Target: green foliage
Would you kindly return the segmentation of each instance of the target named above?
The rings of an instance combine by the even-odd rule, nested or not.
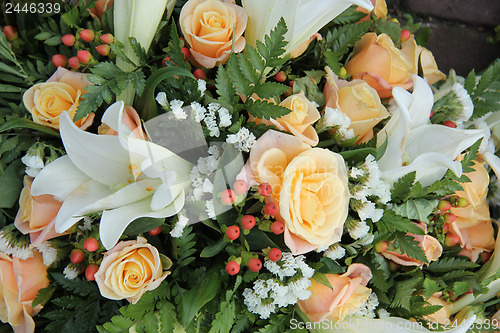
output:
[[[196,241],[194,240],[195,236],[193,232],[193,226],[189,226],[184,229],[181,237],[177,238],[177,265],[180,267],[186,266],[193,262],[196,258],[192,256],[196,251],[195,244],[196,246]]]
[[[398,45],[400,41],[401,29],[400,24],[389,20],[376,20],[374,23],[374,30],[377,34],[378,35],[383,33],[389,36],[392,40],[395,45]]]
[[[479,265],[475,263],[470,261],[468,258],[459,256],[460,257],[445,257],[435,261],[431,262],[428,266],[424,267],[424,270],[435,273],[444,273],[462,269],[470,269],[479,267]]]
[[[423,282],[423,294],[426,299],[430,298],[433,294],[442,290],[442,287],[434,280],[430,278],[426,277],[424,281]]]
[[[428,262],[424,252],[417,241],[411,236],[409,236],[404,233],[400,232],[395,232],[396,239],[396,243],[395,241],[394,246],[400,250],[404,254],[410,257],[423,262],[426,263]]]
[[[408,219],[400,215],[396,212],[391,210],[385,210],[383,215],[381,219],[378,223],[384,224],[385,227],[391,232],[397,232],[417,234],[421,235],[424,234],[423,230],[416,225]]]
[[[398,281],[396,285],[395,292],[395,296],[390,306],[394,308],[396,307],[405,309],[409,311],[411,303],[410,304],[411,298],[413,294],[422,283],[422,277],[418,276],[413,278],[402,281]]]
[[[465,81],[464,86],[468,92],[474,104],[474,112],[471,118],[472,119],[478,118],[483,116],[490,112],[500,111],[500,59],[496,59],[483,73],[480,77],[477,77],[474,70],[469,73]]]
[[[438,199],[426,200],[428,199],[410,199],[398,205],[394,205],[393,210],[396,214],[400,215],[409,219],[416,220],[427,223],[429,221],[428,217],[436,207],[438,203]]]
[[[363,18],[368,15],[358,10],[357,11],[358,6],[351,6],[345,10],[338,16],[334,18],[331,22],[331,24],[339,25],[343,25],[357,23]]]
[[[236,306],[234,296],[236,292],[242,281],[242,276],[237,276],[233,289],[226,292],[226,298],[220,305],[219,311],[212,322],[211,328],[209,333],[229,333],[236,320]]]

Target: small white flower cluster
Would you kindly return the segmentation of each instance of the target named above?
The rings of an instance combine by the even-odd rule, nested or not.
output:
[[[353,314],[353,316],[372,318],[376,318],[375,310],[379,304],[378,298],[376,294],[372,292],[365,303],[364,303],[358,311]]]
[[[205,204],[206,207],[205,210],[207,214],[210,219],[216,220],[216,216],[215,209],[214,205],[213,200],[207,200]]]
[[[174,115],[176,119],[182,120],[187,118],[187,114],[186,113],[182,107],[184,103],[183,101],[177,100],[175,99],[170,102],[170,105],[172,112]]]
[[[451,89],[455,94],[462,105],[463,109],[456,121],[461,123],[467,121],[472,116],[474,107],[473,103],[470,97],[470,96],[466,90],[460,83],[456,82],[454,84]]]
[[[197,81],[198,85],[198,89],[200,92],[202,96],[203,96],[207,88],[206,87],[206,81],[202,79],[198,79]]]
[[[328,258],[333,259],[331,260],[336,260],[340,259],[344,257],[346,253],[346,250],[338,243],[331,245],[324,253],[323,255]]]
[[[197,162],[197,165],[192,168],[190,175],[191,185],[193,189],[190,197],[194,200],[201,200],[204,193],[213,193],[213,184],[209,178],[217,169],[219,162],[220,153],[216,146],[210,146],[208,150],[209,156],[207,157],[200,157]]]
[[[37,248],[42,255],[44,265],[49,266],[54,263],[57,259],[58,253],[57,248],[52,247],[49,241],[45,241],[40,244]]]
[[[7,255],[12,255],[12,256],[22,260],[25,260],[33,256],[33,252],[29,243],[18,241],[14,237],[11,232],[7,231],[0,231],[0,251]]]
[[[364,221],[360,221],[360,222],[355,223],[354,227],[352,228],[348,231],[350,236],[355,240],[360,239],[369,234],[370,228]]]
[[[21,159],[22,163],[26,165],[26,167],[25,171],[28,176],[32,177],[36,177],[40,172],[44,166],[44,163],[41,157],[37,154],[35,150],[29,150],[26,155],[24,155]]]
[[[166,107],[167,105],[167,97],[165,92],[159,92],[155,98],[158,103],[163,107]]]
[[[284,307],[292,304],[296,304],[298,300],[303,300],[309,298],[311,293],[308,289],[311,284],[310,278],[314,275],[314,270],[304,262],[305,257],[301,255],[295,257],[290,253],[283,253],[282,259],[279,263],[268,260],[265,261],[264,266],[273,274],[280,279],[272,278],[266,280],[260,279],[255,281],[252,289],[246,288],[243,293],[244,301],[250,312],[257,314],[263,319],[267,318],[276,311],[276,307]],[[287,278],[288,282],[283,281]]]
[[[204,121],[207,128],[211,137],[220,137],[220,128],[229,127],[232,123],[232,117],[228,110],[217,103],[210,103],[207,108],[204,107],[196,102],[192,102],[191,106],[194,111],[195,115],[195,120],[198,122]],[[217,123],[217,114],[219,119],[219,123]]]
[[[370,219],[374,222],[379,221],[383,214],[383,210],[376,208],[375,203],[369,200],[368,197],[373,196],[378,197],[381,203],[386,204],[390,201],[391,197],[390,192],[390,185],[380,178],[381,173],[378,164],[372,155],[368,155],[365,160],[365,163],[359,168],[352,168],[350,172],[351,178],[357,179],[362,177],[366,177],[366,180],[364,180],[361,188],[353,194],[353,198],[359,200],[362,204],[357,211],[360,218],[363,221]]]
[[[333,127],[337,127],[337,132],[343,140],[347,140],[354,137],[354,133],[353,129],[348,129],[351,123],[351,119],[347,115],[341,111],[330,107],[326,107],[324,111],[323,120],[323,126]]]
[[[92,229],[92,224],[93,220],[90,217],[86,216],[84,217],[83,218],[83,224],[79,226],[79,229],[83,231],[87,231]]]
[[[73,264],[69,264],[68,267],[67,265],[63,271],[63,273],[66,279],[70,279],[70,280],[74,279],[78,276],[79,272],[79,269]]]
[[[170,233],[171,236],[175,238],[178,238],[182,236],[184,229],[187,225],[189,221],[189,220],[186,216],[181,213],[179,213],[178,216],[178,220],[175,225],[173,229]]]
[[[256,142],[256,138],[253,133],[250,132],[247,128],[243,127],[235,134],[229,134],[226,140],[227,143],[235,145],[236,147],[239,151],[248,152],[252,149]]]

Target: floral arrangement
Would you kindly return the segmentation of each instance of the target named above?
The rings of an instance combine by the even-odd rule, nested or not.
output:
[[[499,330],[500,244],[496,220],[500,200],[498,143],[500,132],[500,64],[498,60],[479,75],[473,71],[465,78],[440,72],[431,51],[422,46],[421,25],[410,18],[404,25],[388,16],[385,0],[286,1],[228,0],[77,0],[73,1],[4,1],[0,46],[0,319],[18,332],[354,332],[471,331]]]

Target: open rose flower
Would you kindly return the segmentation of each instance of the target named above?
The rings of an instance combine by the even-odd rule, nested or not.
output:
[[[35,331],[35,324],[32,317],[39,313],[42,308],[40,304],[33,308],[32,303],[39,290],[48,286],[49,282],[47,275],[47,267],[43,263],[42,255],[37,251],[33,251],[33,257],[23,260],[12,258],[0,252],[0,320],[5,323],[10,323],[15,333],[30,333]]]
[[[401,87],[408,90],[412,85],[412,81],[413,65],[406,58],[402,51],[396,48],[393,42],[389,36],[385,34],[376,35],[375,33],[367,33],[355,45],[352,57],[346,65],[346,71],[356,79],[363,79],[376,90],[381,98],[390,98],[393,87]]]
[[[478,260],[479,256],[482,252],[492,252],[495,246],[494,229],[491,221],[482,221],[475,225],[467,228],[459,228],[456,222],[451,222],[449,232],[458,236],[459,238],[459,244],[462,248],[462,251],[458,254],[469,257],[474,262]]]
[[[326,66],[327,80],[323,91],[326,101],[325,107],[330,107],[338,110],[346,114],[351,121],[349,128],[353,130],[357,139],[356,143],[366,142],[373,138],[373,127],[390,115],[381,102],[376,90],[369,86],[365,81],[356,79],[349,82],[343,80],[339,80],[330,68]]]
[[[113,5],[114,1],[115,0],[99,0],[95,2],[95,7],[91,9],[90,8],[91,15],[100,19],[105,11],[106,11]]]
[[[272,187],[272,200],[279,205],[279,218],[285,225],[284,239],[293,254],[302,254],[313,250],[319,247],[328,246],[340,240],[344,223],[348,213],[349,195],[347,183],[347,172],[343,158],[338,154],[326,149],[313,148],[303,143],[297,137],[274,131],[267,131],[256,143],[250,154],[245,170],[247,171],[248,183],[269,183]]]
[[[137,139],[147,140],[147,136],[142,127],[142,123],[139,115],[135,109],[131,106],[125,106],[123,110],[123,115],[121,121],[131,132]],[[98,134],[103,135],[118,135],[118,132],[110,127],[106,123],[102,123],[98,129]]]
[[[325,274],[332,287],[332,289],[311,279],[311,285],[308,289],[313,294],[307,299],[298,301],[299,308],[307,315],[310,320],[317,322],[327,319],[337,322],[342,320],[347,316],[352,314],[359,310],[367,300],[371,293],[371,289],[367,288],[366,286],[372,276],[370,269],[366,266],[362,264],[351,264],[348,268],[347,272],[343,274]]]
[[[57,200],[51,195],[47,195],[31,196],[31,186],[33,178],[25,176],[24,181],[24,187],[20,195],[19,204],[20,208],[16,216],[14,224],[23,234],[29,233],[30,235],[31,244],[36,247],[46,240],[62,235],[55,232],[55,218],[63,202]]]
[[[247,14],[243,8],[228,1],[210,0],[190,0],[185,3],[181,10],[179,21],[181,29],[186,41],[191,47],[190,53],[195,63],[207,68],[212,68],[220,64],[224,64],[228,58],[234,43],[234,52],[241,52],[245,46],[245,38],[242,36],[247,24]]]
[[[120,242],[105,254],[95,278],[102,296],[113,300],[126,299],[132,303],[136,303],[146,291],[153,290],[157,288],[161,283],[170,273],[167,269],[172,265],[171,261],[165,256],[159,253],[157,249],[151,245],[147,243],[146,239],[138,236],[137,240],[125,241]]]
[[[441,80],[446,79],[446,75],[439,70],[436,62],[432,52],[425,48],[421,46],[417,45],[413,35],[406,41],[401,44],[401,50],[405,56],[408,61],[412,64],[412,74],[418,74],[418,62],[420,61],[423,72],[423,76],[427,81],[429,85],[431,85]]]
[[[373,5],[373,10],[371,11],[375,16],[376,17],[380,19],[386,19],[388,11],[387,9],[387,5],[385,1],[386,0],[370,0]],[[362,7],[358,7],[358,9],[356,10],[366,13],[368,13],[368,11]],[[369,17],[367,16],[366,18],[362,19],[362,21],[366,21]]]
[[[25,106],[31,114],[35,123],[41,124],[58,130],[61,112],[66,111],[73,120],[80,102],[81,96],[86,92],[84,88],[90,84],[85,74],[69,71],[59,66],[55,73],[44,83],[39,83],[28,89],[23,96],[23,101]],[[92,113],[81,119],[75,121],[76,126],[84,130],[90,126],[94,118],[94,114]]]
[[[278,129],[289,132],[299,138],[303,142],[312,146],[316,146],[320,140],[317,133],[312,125],[321,118],[318,109],[305,96],[304,92],[299,93],[288,97],[279,104],[280,105],[293,111],[284,116],[271,120],[250,117],[250,120],[259,124],[263,123],[276,126]]]

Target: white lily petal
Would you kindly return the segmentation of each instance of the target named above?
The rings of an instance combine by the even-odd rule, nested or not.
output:
[[[57,159],[43,168],[34,180],[31,187],[31,195],[36,196],[46,194],[52,195],[58,200],[62,201],[75,189],[83,183],[89,180],[89,177],[80,171],[71,161],[68,154]]]
[[[422,186],[426,187],[443,177],[447,170],[449,169],[458,176],[460,176],[462,172],[461,163],[453,160],[446,156],[435,152],[428,152],[430,153],[425,153],[419,156],[409,165],[402,167],[393,169],[383,170],[381,178],[391,184],[398,180],[401,177],[411,172],[416,171],[416,180],[421,182]]]
[[[85,209],[90,205],[97,201],[110,195],[111,193],[108,187],[92,179],[82,184],[69,194],[65,199],[56,217],[55,224],[55,229],[57,233],[62,233],[71,228],[74,224],[80,220],[82,215],[95,211]]]
[[[485,152],[482,157],[484,158],[484,159],[489,165],[494,172],[498,180],[499,178],[500,180],[500,157],[499,157],[494,154],[490,152]]]
[[[184,192],[181,192],[170,205],[159,211],[152,212],[150,206],[150,200],[147,198],[132,204],[115,209],[104,211],[100,222],[100,228],[99,232],[102,243],[106,249],[110,249],[115,245],[126,228],[131,222],[140,217],[144,217],[163,218],[175,215],[180,211],[184,204]]]
[[[167,184],[169,183],[164,183],[158,187],[153,196],[151,201],[150,208],[153,211],[158,211],[163,209],[167,206],[171,204],[174,199],[183,192],[183,187],[179,185],[174,185],[174,186]]]
[[[101,122],[105,124],[117,132],[118,132],[124,107],[124,102],[122,101],[117,101],[107,108],[103,115],[101,119]]]
[[[434,98],[432,90],[428,83],[422,78],[416,75],[413,75],[413,79],[414,87],[412,95],[413,99],[410,107],[409,108],[411,130],[429,123],[429,119],[430,115],[434,102]]]
[[[117,136],[105,135],[97,135],[86,132],[78,128],[71,120],[66,112],[62,112],[60,126],[60,131],[66,152],[73,163],[77,167],[88,176],[104,184],[109,185],[120,184],[125,180],[131,178],[130,169],[130,160],[129,155],[122,147]]]
[[[466,130],[455,128],[451,128],[446,126],[435,124],[429,124],[414,129],[409,132],[405,148],[405,151],[411,161],[426,152],[436,152],[447,156],[452,159],[455,159],[458,155],[471,146],[478,140],[484,136],[483,130]]]

